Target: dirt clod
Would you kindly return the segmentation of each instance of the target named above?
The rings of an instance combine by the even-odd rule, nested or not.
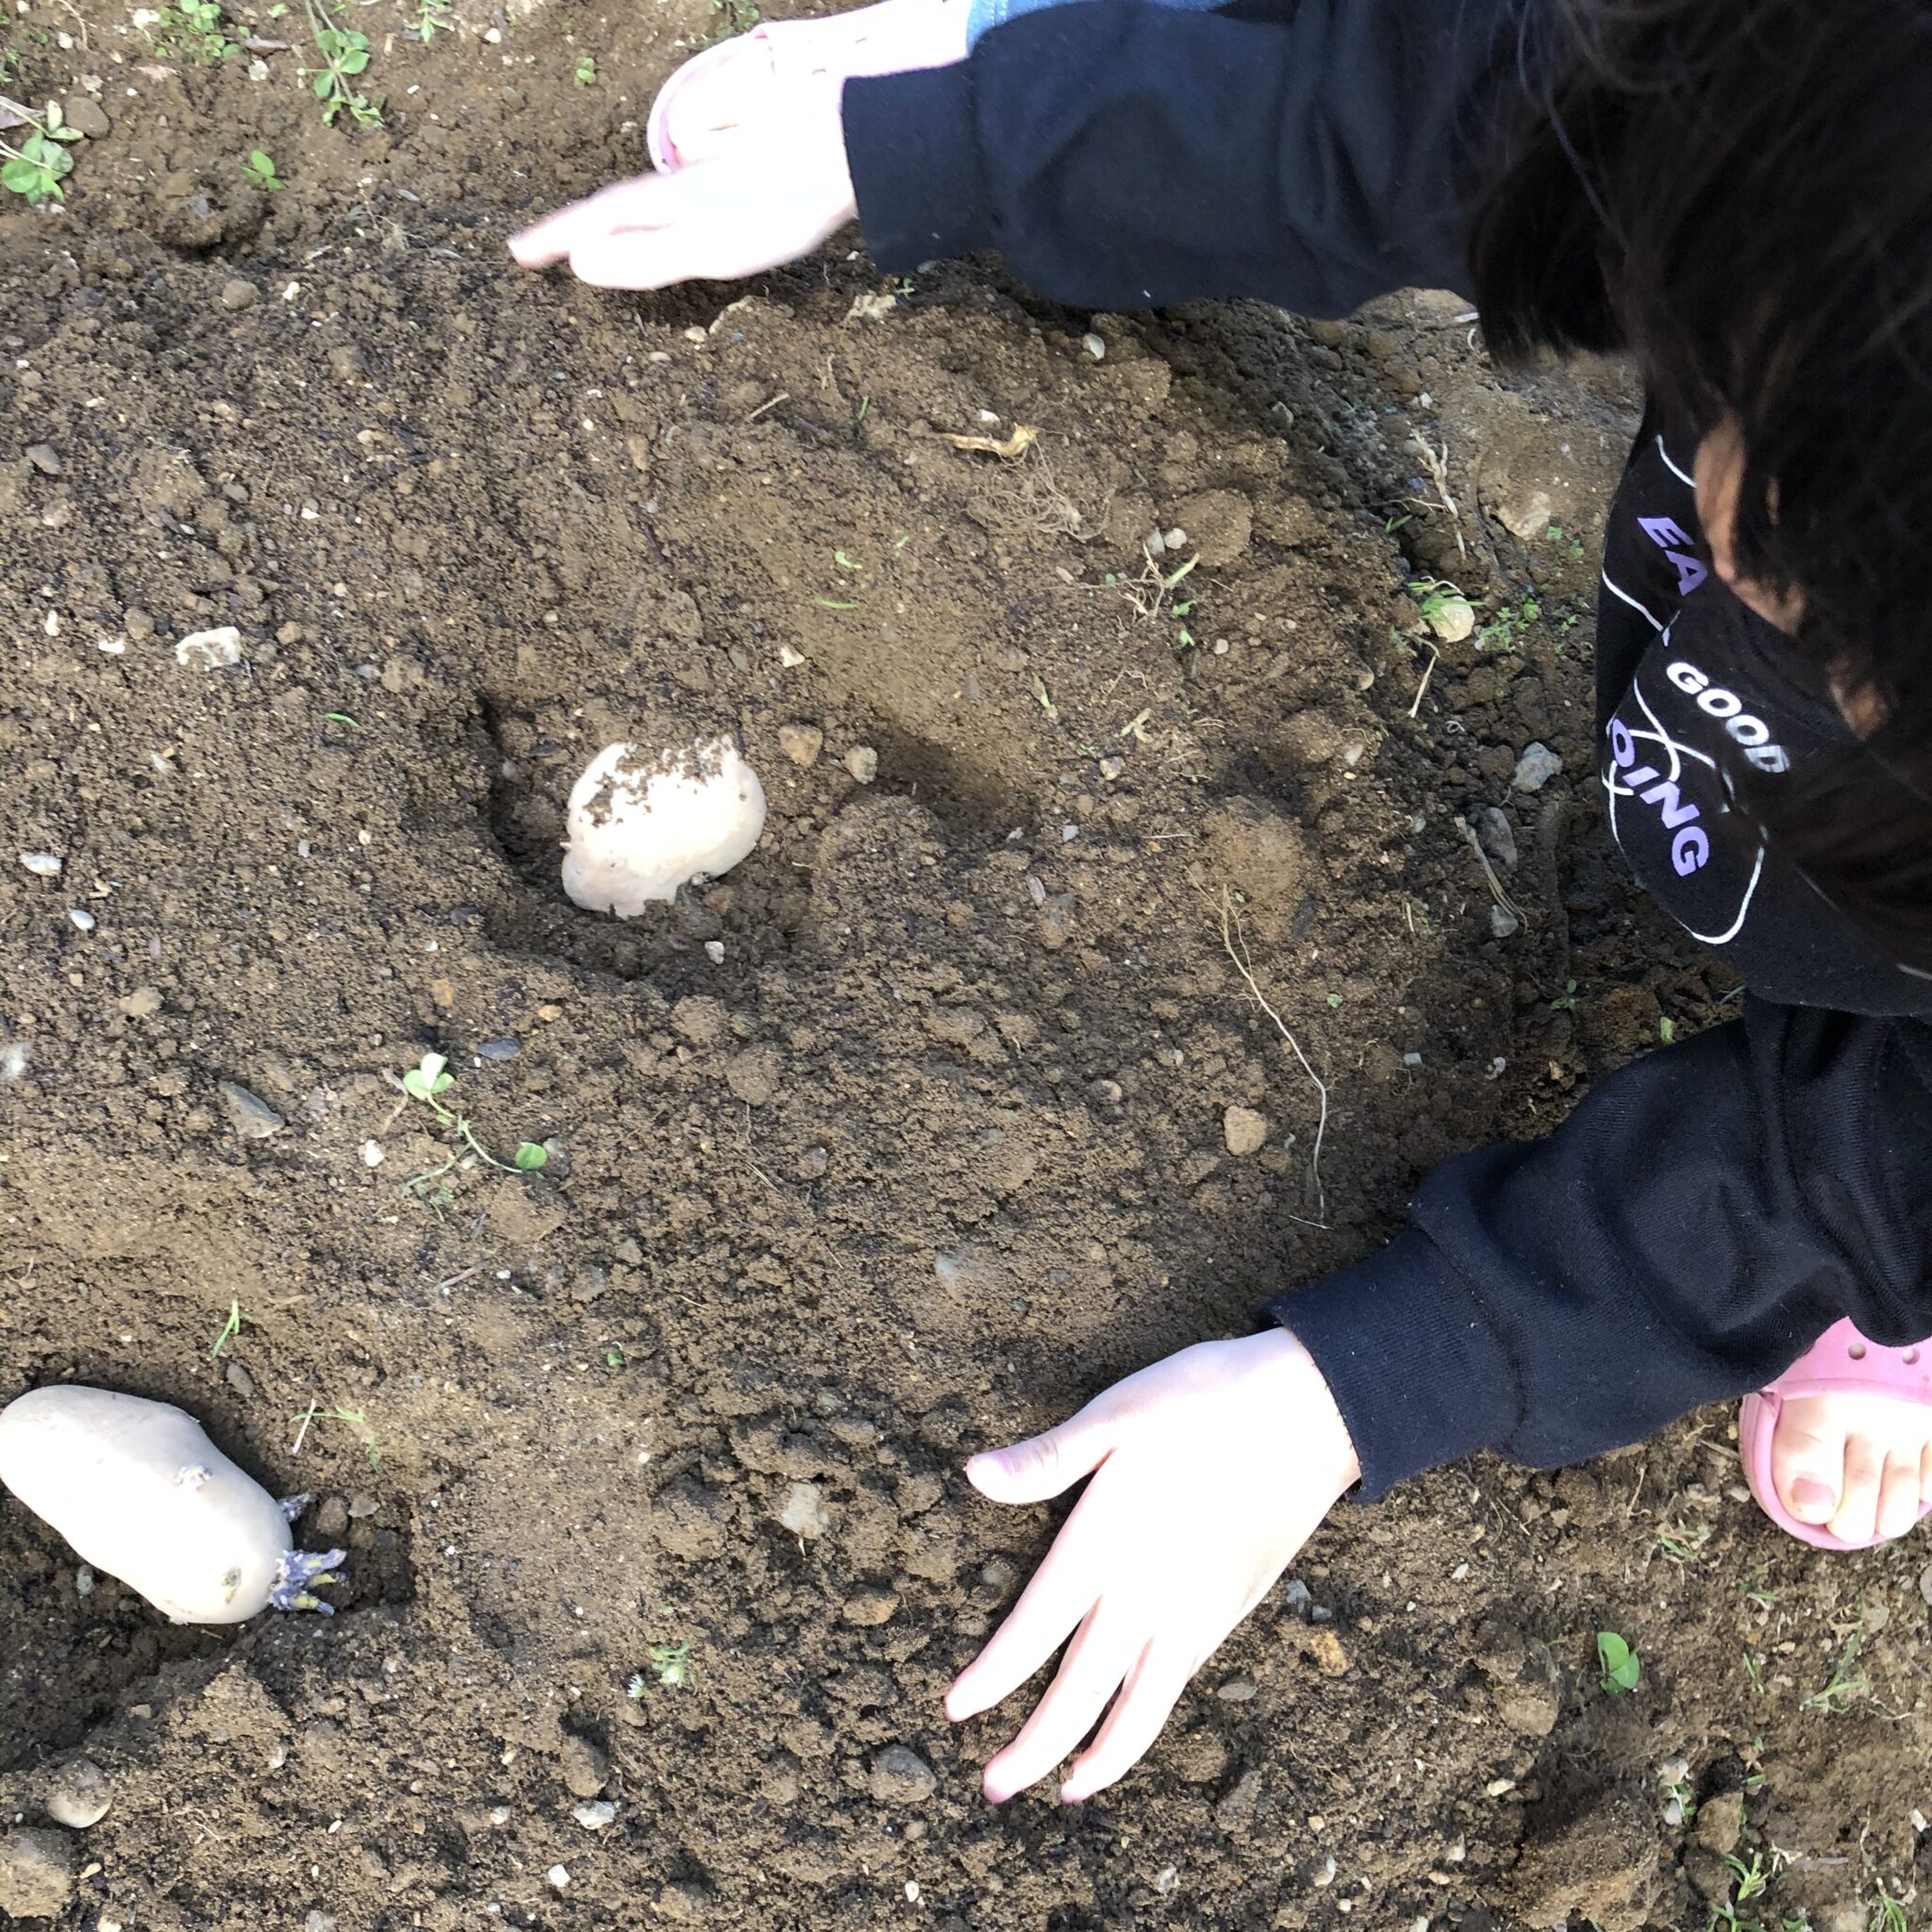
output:
[[[897,1743],[882,1749],[873,1758],[868,1775],[868,1790],[875,1802],[906,1806],[922,1804],[931,1796],[937,1786],[937,1776],[928,1764],[908,1747]]]
[[[558,1753],[558,1772],[566,1789],[572,1795],[584,1800],[595,1799],[603,1790],[610,1773],[609,1758],[603,1747],[594,1740],[581,1734],[570,1733],[565,1736]]]
[[[75,1859],[72,1842],[63,1831],[25,1826],[0,1835],[0,1911],[17,1920],[54,1918],[61,1913],[74,1894]]]

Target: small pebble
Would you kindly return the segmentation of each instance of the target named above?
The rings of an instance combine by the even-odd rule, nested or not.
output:
[[[1496,806],[1484,807],[1475,816],[1474,826],[1484,852],[1505,872],[1513,872],[1519,864],[1519,854],[1512,826],[1507,815]]]
[[[350,1499],[348,1506],[348,1514],[353,1520],[364,1520],[376,1514],[380,1507],[377,1499],[366,1493],[358,1493]]]
[[[1244,1702],[1253,1700],[1257,1694],[1257,1686],[1254,1678],[1244,1675],[1239,1675],[1224,1682],[1218,1688],[1216,1694],[1219,1699],[1230,1702]]]
[[[1492,904],[1490,909],[1490,921],[1492,936],[1498,940],[1506,940],[1516,934],[1521,928],[1521,921],[1517,916],[1499,904]]]
[[[547,1881],[552,1887],[560,1891],[566,1890],[571,1882],[571,1876],[566,1867],[560,1864],[553,1864],[546,1873]]]
[[[77,93],[68,96],[62,107],[62,114],[65,125],[74,131],[91,140],[104,139],[112,132],[112,124],[101,105],[86,94]]]
[[[85,1757],[69,1760],[52,1774],[42,1800],[50,1818],[59,1824],[75,1830],[86,1830],[100,1821],[110,1807],[111,1789],[100,1767]]]
[[[935,1773],[918,1755],[904,1745],[896,1744],[882,1749],[872,1760],[868,1781],[869,1791],[875,1802],[907,1805],[923,1804],[932,1796],[938,1782]]]
[[[723,964],[725,955],[725,949],[723,941],[714,940],[706,942],[704,948],[707,956],[713,964]]]
[[[1527,745],[1519,759],[1512,779],[1513,789],[1525,793],[1539,792],[1552,778],[1563,771],[1562,759],[1547,746],[1538,741]]]
[[[195,665],[209,671],[231,667],[241,662],[242,656],[242,644],[240,630],[234,626],[220,626],[184,636],[173,648],[177,664],[185,666]]]
[[[258,1095],[239,1083],[224,1080],[218,1084],[218,1091],[224,1108],[237,1135],[243,1140],[265,1140],[286,1126],[285,1119]]]
[[[361,1143],[360,1156],[365,1167],[373,1169],[380,1165],[385,1158],[385,1150],[379,1141],[372,1138]]]
[[[875,749],[865,744],[853,747],[845,753],[841,761],[852,777],[860,784],[869,784],[874,781],[878,769],[878,755]]]
[[[522,1051],[522,1044],[519,1040],[509,1037],[497,1037],[482,1042],[476,1049],[478,1057],[488,1061],[506,1061],[514,1058]]]
[[[1928,1605],[1932,1605],[1932,1565],[1929,1565],[1919,1574],[1918,1586],[1922,1596]]]
[[[19,861],[25,870],[36,876],[52,877],[59,875],[63,869],[64,861],[59,856],[52,853],[34,851],[22,851],[19,855]]]
[[[25,452],[27,460],[38,470],[46,475],[57,475],[62,473],[63,463],[57,450],[50,444],[43,442],[28,446]]]
[[[824,1535],[830,1524],[823,1492],[816,1484],[796,1481],[791,1487],[779,1517],[782,1525],[792,1534],[808,1540],[814,1540]]]
[[[225,1378],[228,1386],[245,1399],[254,1396],[255,1385],[252,1377],[244,1367],[237,1362],[229,1362],[225,1372]]]
[[[221,306],[231,311],[239,311],[252,308],[258,302],[260,291],[256,284],[241,278],[233,278],[225,283],[220,295]]]
[[[612,1824],[616,1815],[616,1805],[607,1800],[582,1802],[574,1808],[573,1815],[576,1822],[587,1830],[600,1830]]]
[[[349,1510],[343,1499],[339,1496],[332,1496],[325,1499],[318,1508],[314,1520],[314,1530],[317,1537],[326,1541],[345,1534],[350,1521]]]
[[[90,911],[80,908],[70,908],[68,914],[71,923],[80,932],[89,933],[94,930],[97,923],[95,917]]]
[[[817,761],[824,745],[824,731],[816,725],[790,724],[780,727],[777,736],[781,750],[791,762],[803,768],[811,766]]]
[[[1083,339],[1083,346],[1091,357],[1097,361],[1103,360],[1107,353],[1107,344],[1104,339],[1096,333],[1090,332]]]

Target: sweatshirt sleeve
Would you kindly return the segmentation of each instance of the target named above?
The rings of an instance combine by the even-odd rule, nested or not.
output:
[[[1273,1302],[1267,1312],[1299,1337],[1329,1383],[1362,1461],[1364,1496],[1484,1446],[1538,1466],[1555,1467],[1638,1440],[1690,1408],[1774,1380],[1833,1322],[1847,1315],[1874,1342],[1898,1346],[1932,1335],[1932,1022],[1871,1018],[1756,1002],[1741,1019],[1646,1057],[1599,1084],[1555,1134],[1525,1145],[1497,1145],[1447,1162],[1425,1178],[1411,1206],[1409,1227],[1377,1256]]]
[[[846,82],[842,121],[861,223],[880,268],[903,274],[928,260],[995,248],[1037,292],[1068,305],[1135,309],[1202,298],[1257,297],[1317,318],[1344,315],[1373,296],[1407,286],[1465,288],[1465,207],[1477,135],[1498,98],[1497,75],[1515,73],[1517,39],[1511,9],[1494,0],[1295,0],[1275,19],[1185,10],[1130,0],[1075,0],[1009,21],[984,37],[965,61],[944,68]]]

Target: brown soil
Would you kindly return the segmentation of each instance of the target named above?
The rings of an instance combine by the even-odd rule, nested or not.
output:
[[[1124,1926],[1704,1926],[1755,1856],[1783,1875],[1739,1914],[1844,1929],[1914,1887],[1928,1737],[1917,1553],[1813,1558],[1743,1502],[1726,1413],[1555,1478],[1480,1461],[1338,1518],[1190,1693],[1150,1762],[1092,1806],[983,1805],[974,1774],[1012,1715],[948,1732],[937,1700],[1044,1549],[1055,1518],[978,1502],[958,1463],[1384,1236],[1424,1167],[1488,1136],[1546,1129],[1588,1081],[1732,991],[1629,892],[1588,780],[1590,546],[1631,421],[1623,377],[1499,384],[1448,297],[1310,331],[1258,308],[1132,321],[1045,309],[982,266],[886,288],[843,247],[759,289],[617,298],[509,271],[501,238],[525,213],[633,169],[649,89],[714,21],[701,0],[605,17],[472,18],[423,49],[387,0],[364,12],[387,130],[325,129],[286,51],[198,70],[120,21],[37,1],[4,30],[28,100],[97,92],[112,130],[79,146],[65,212],[0,214],[4,892],[0,899],[0,1394],[74,1378],[175,1400],[353,1552],[335,1621],[270,1618],[235,1635],[174,1629],[0,1500],[0,1813],[39,1823],[47,1770],[82,1746],[114,1783],[64,1924],[92,1928],[907,1924],[1034,1932]],[[557,888],[558,837],[571,780],[606,741],[735,728],[772,795],[763,845],[724,882],[627,925],[577,913]],[[395,1076],[434,1049],[485,1147],[549,1146],[541,1174],[442,1166],[447,1140]],[[1431,661],[1407,582],[1446,576],[1518,620]],[[1510,821],[1522,930],[1504,940],[1458,820],[1491,806]],[[1316,1175],[1317,1093],[1224,950],[1223,906],[1333,1099]],[[1624,1632],[1644,1660],[1635,1695],[1597,1685],[1595,1632]],[[1198,571],[1161,593],[1141,541],[1179,525]],[[175,661],[184,635],[237,627],[238,665]],[[1532,739],[1567,763],[1534,797],[1508,781]],[[941,439],[1041,430],[1011,462]],[[1229,1107],[1266,1116],[1262,1150],[1226,1152]],[[1447,447],[1451,516],[1407,440]],[[690,1645],[685,1684],[659,1684],[652,1647]],[[244,182],[249,148],[272,154],[287,191]],[[600,1788],[616,1819],[593,1833],[572,1811]],[[1674,1762],[1700,1815],[1666,1822]]]

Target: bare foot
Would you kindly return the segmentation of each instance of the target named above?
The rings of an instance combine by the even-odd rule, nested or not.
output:
[[[1785,1399],[1777,1418],[1771,1453],[1773,1479],[1778,1496],[1794,1517],[1852,1543],[1899,1537],[1913,1527],[1926,1500],[1932,1500],[1932,1407],[1910,1401],[1861,1392]]]
[[[802,79],[830,76],[834,80],[934,68],[965,58],[969,0],[876,0],[870,6],[816,20],[770,24],[697,55],[668,81],[653,117],[654,145],[660,166],[667,160],[679,167],[717,157],[742,128],[769,116]]]

